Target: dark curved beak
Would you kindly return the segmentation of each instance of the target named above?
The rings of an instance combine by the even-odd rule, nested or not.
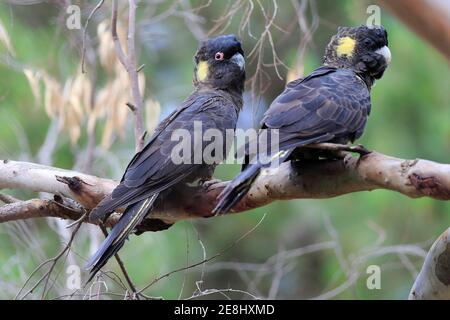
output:
[[[242,71],[245,67],[245,60],[243,56],[244,55],[239,52],[238,52],[234,54],[230,59],[231,62],[239,66],[239,67]]]

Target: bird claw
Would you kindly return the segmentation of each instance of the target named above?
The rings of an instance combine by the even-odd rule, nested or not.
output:
[[[370,153],[372,153],[372,151],[365,148],[362,144],[358,144],[358,145],[350,147],[350,151],[358,153],[361,157],[366,155]]]
[[[200,180],[200,184],[205,190],[209,190],[210,188],[211,187],[216,184],[222,182],[222,180],[218,179],[211,179],[209,180]]]
[[[317,149],[329,151],[339,158],[345,157],[345,153],[343,152],[349,152],[358,153],[361,157],[366,155],[372,152],[364,147],[364,146],[360,144],[352,146],[352,145],[332,143],[316,143],[318,144],[314,144],[306,146],[315,149]]]

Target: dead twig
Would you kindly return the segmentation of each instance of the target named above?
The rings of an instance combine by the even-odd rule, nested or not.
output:
[[[139,294],[126,269],[123,262],[118,253],[117,252],[114,256],[118,265],[128,284],[133,294],[133,299],[135,299],[139,300]],[[100,228],[106,239],[107,235],[108,237],[108,232],[104,226],[100,225]]]
[[[137,5],[135,0],[129,0],[128,32],[127,35],[127,47],[128,51],[126,56],[117,33],[118,0],[114,0],[112,10],[111,29],[112,37],[114,42],[116,54],[119,60],[126,70],[129,76],[131,91],[131,95],[133,98],[133,104],[134,108],[130,108],[134,115],[135,123],[134,127],[135,137],[135,147],[137,153],[143,148],[144,142],[142,138],[144,130],[143,123],[143,99],[140,92],[139,85],[135,40],[136,9]]]
[[[100,9],[104,2],[104,0],[100,0],[90,13],[85,23],[83,33],[82,48],[81,67],[82,73],[86,73],[84,66],[85,66],[86,43],[86,38],[87,28],[89,24],[90,21],[96,12]]]
[[[162,275],[158,277],[138,291],[137,293],[140,294],[156,283],[163,279],[168,277],[173,274],[178,272],[187,270],[204,264],[217,258],[233,248],[241,241],[249,235],[255,230],[256,230],[266,217],[266,213],[255,226],[241,236],[230,245],[221,251],[210,257],[202,260],[191,265],[179,268]]]
[[[29,294],[33,293],[40,284],[44,281],[44,286],[42,294],[42,298],[46,296],[49,279],[55,267],[59,260],[70,248],[75,236],[82,225],[81,221],[77,226],[72,233],[69,241],[62,251],[54,257],[47,260],[43,262],[39,265],[35,269],[29,276],[16,295],[14,299],[16,300],[18,299],[22,300],[26,298]],[[39,272],[45,265],[50,264],[49,268],[28,291],[24,293],[24,294],[21,298],[20,295],[24,289],[31,280],[33,276]]]

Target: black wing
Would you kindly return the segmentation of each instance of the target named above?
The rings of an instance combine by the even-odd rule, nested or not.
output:
[[[197,91],[190,96],[177,111],[161,122],[154,134],[143,150],[136,154],[129,164],[120,183],[109,197],[105,198],[91,213],[91,219],[95,220],[103,217],[117,208],[132,204],[164,190],[194,173],[202,164],[194,163],[195,149],[191,153],[191,163],[175,164],[172,160],[171,155],[172,149],[181,141],[172,141],[173,131],[182,129],[194,133],[194,122],[201,123],[203,133],[210,128],[220,129],[225,137],[225,129],[234,129],[237,119],[237,108],[231,101],[215,92],[204,92]],[[204,144],[199,147],[204,148]]]
[[[321,67],[305,78],[294,81],[288,84],[286,90],[274,100],[263,119],[263,128],[278,129],[280,136],[280,149],[285,149],[297,145],[301,145],[305,141],[310,141],[315,139],[319,142],[348,137],[352,140],[360,137],[364,129],[367,117],[370,112],[371,105],[370,100],[370,93],[365,83],[352,71],[348,69],[337,69],[329,67]]]

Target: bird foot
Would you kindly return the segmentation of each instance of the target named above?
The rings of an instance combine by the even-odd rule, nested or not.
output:
[[[200,180],[199,182],[202,187],[206,190],[207,190],[211,189],[209,188],[216,184],[222,182],[222,180],[218,179],[211,179],[207,180]]]
[[[360,144],[353,146],[344,144],[328,143],[318,143],[316,144],[308,145],[307,147],[315,149],[327,150],[335,152],[344,152],[342,151],[357,153],[361,156],[367,155],[368,154],[372,152],[364,147],[364,146]]]
[[[351,152],[355,152],[359,154],[360,156],[364,156],[370,153],[372,153],[372,151],[366,148],[361,144],[359,144],[355,146],[351,146],[349,150]]]

